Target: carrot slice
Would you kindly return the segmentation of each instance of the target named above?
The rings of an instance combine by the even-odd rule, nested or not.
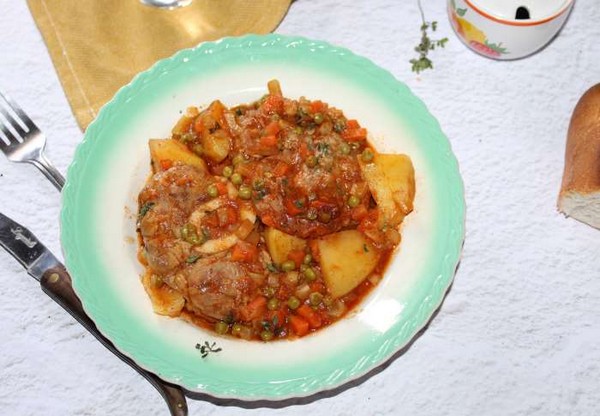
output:
[[[268,214],[261,216],[261,220],[263,223],[264,224],[268,226],[273,227],[276,225],[275,221],[272,215]]]
[[[367,132],[365,128],[358,128],[354,129],[347,129],[342,132],[342,138],[347,141],[352,142],[362,141],[367,139],[366,138]]]
[[[277,137],[274,135],[269,135],[261,137],[259,142],[261,147],[266,148],[271,148],[277,145]]]
[[[325,108],[325,104],[321,101],[320,100],[317,100],[312,102],[311,103],[310,107],[311,109],[312,114],[320,112]]]
[[[316,292],[325,293],[325,287],[323,283],[316,281],[314,282],[312,282],[309,286],[312,292]]]
[[[352,219],[356,221],[360,221],[368,215],[368,211],[365,205],[359,205],[352,210],[351,215]]]
[[[257,258],[258,252],[257,247],[250,244],[246,242],[240,241],[233,247],[231,255],[231,260],[236,261],[251,262]]]
[[[303,212],[303,210],[298,207],[292,199],[289,198],[284,200],[284,205],[288,214],[294,216],[299,214]]]
[[[166,160],[160,160],[161,170],[166,170],[170,169],[173,165],[173,161],[164,159]]]
[[[306,335],[309,331],[309,324],[306,320],[301,317],[292,314],[289,318],[289,323],[292,330],[296,335],[300,337]]]
[[[234,208],[230,206],[227,207],[228,224],[232,224],[236,223],[238,219],[237,210]]]
[[[266,298],[262,296],[258,296],[258,297],[254,299],[243,308],[240,312],[241,318],[246,321],[249,321],[260,318],[262,317],[266,310],[267,302]]]
[[[276,95],[269,95],[265,100],[262,106],[263,110],[269,114],[278,113],[282,113],[283,109],[283,100],[282,96]]]
[[[302,304],[297,310],[298,315],[302,317],[307,320],[311,328],[319,328],[322,324],[322,320],[320,315],[309,306],[306,304]]]
[[[346,128],[350,130],[360,128],[360,126],[357,120],[353,119],[349,119],[351,120],[347,120],[346,124]]]
[[[272,135],[274,136],[278,134],[281,129],[278,121],[271,121],[265,128],[265,135]]]
[[[293,260],[296,265],[297,268],[299,268],[303,261],[305,256],[305,254],[304,250],[298,249],[294,249],[296,250],[291,250],[288,254],[288,259]]]
[[[304,142],[302,142],[299,147],[298,152],[302,159],[306,159],[310,154],[310,152],[306,143]]]
[[[215,185],[218,191],[218,194],[221,195],[227,194],[227,185],[224,183],[220,182],[216,182]]]
[[[285,176],[288,171],[289,171],[290,167],[287,163],[283,162],[278,162],[274,169],[273,170],[273,174],[279,177],[284,176]]]

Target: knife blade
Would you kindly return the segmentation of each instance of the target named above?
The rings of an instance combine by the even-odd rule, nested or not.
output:
[[[79,299],[73,290],[70,276],[62,264],[28,229],[1,213],[0,214],[0,245],[24,266],[28,273],[40,282],[43,291],[66,310],[109,350],[150,382],[164,398],[172,416],[186,416],[188,412],[187,403],[181,388],[164,381],[154,374],[141,368],[132,360],[119,351],[108,339],[101,334],[91,319],[87,316]]]
[[[62,265],[59,260],[26,228],[22,226],[0,212],[0,245],[24,266],[28,273],[37,280],[40,281],[45,271],[52,268],[58,268]]]

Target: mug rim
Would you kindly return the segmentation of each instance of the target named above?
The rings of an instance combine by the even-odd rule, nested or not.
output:
[[[548,17],[543,18],[535,20],[520,21],[515,19],[508,19],[499,17],[481,9],[481,8],[473,4],[472,0],[464,0],[466,4],[475,11],[484,17],[499,23],[508,25],[513,26],[534,26],[542,24],[547,22],[553,20],[558,17],[571,7],[575,0],[567,0],[564,5],[553,14]]]

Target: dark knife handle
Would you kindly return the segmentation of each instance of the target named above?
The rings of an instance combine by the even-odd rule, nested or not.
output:
[[[47,270],[39,281],[43,291],[67,311],[93,335],[110,351],[135,370],[147,380],[155,387],[165,400],[172,416],[187,416],[188,412],[187,403],[184,395],[180,387],[165,382],[156,375],[141,368],[128,357],[123,354],[105,337],[99,332],[94,323],[86,314],[79,299],[72,288],[71,278],[65,268],[61,267]]]

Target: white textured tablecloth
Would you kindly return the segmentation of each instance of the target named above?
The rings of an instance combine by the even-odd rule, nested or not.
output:
[[[336,396],[305,405],[276,409],[242,409],[189,400],[190,415],[479,415],[598,415],[600,398],[600,231],[561,216],[554,209],[562,172],[565,139],[570,115],[581,93],[600,80],[600,3],[596,0],[578,0],[563,31],[545,50],[525,60],[500,62],[482,58],[463,47],[450,28],[443,0],[423,1],[427,17],[440,23],[437,34],[451,38],[445,50],[433,54],[435,69],[416,76],[407,64],[419,39],[419,19],[416,1],[380,0],[365,1],[301,0],[294,3],[277,33],[301,35],[348,47],[387,69],[423,99],[446,133],[459,160],[466,190],[467,232],[461,265],[451,291],[440,312],[424,335],[403,355],[382,372]],[[0,415],[167,415],[162,398],[139,375],[118,360],[40,290],[38,286],[6,252],[0,250]],[[3,0],[0,15],[0,90],[9,93],[49,136],[48,155],[64,173],[83,134],[78,129],[42,40],[24,2]],[[60,195],[33,166],[11,164],[0,155],[0,211],[30,227],[54,253],[58,253]]]

